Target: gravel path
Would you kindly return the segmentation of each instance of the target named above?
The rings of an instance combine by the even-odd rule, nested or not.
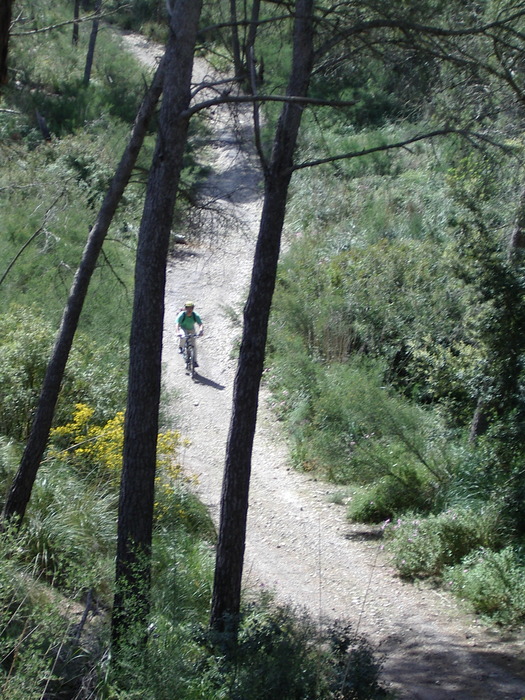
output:
[[[344,508],[330,501],[332,487],[290,469],[286,441],[267,404],[264,390],[261,396],[254,452],[245,565],[245,586],[275,590],[276,599],[307,610],[316,617],[345,618],[370,639],[384,659],[384,682],[404,700],[523,700],[525,696],[525,640],[522,632],[503,636],[487,630],[445,593],[404,583],[395,576],[374,529],[346,523]],[[235,363],[232,349],[241,332],[231,318],[231,308],[239,310],[247,293],[261,201],[261,189],[249,140],[242,140],[250,131],[249,109],[239,115],[235,134],[231,129],[227,113],[219,108],[214,114],[214,140],[209,152],[213,171],[204,189],[215,198],[216,213],[207,216],[209,241],[196,246],[175,245],[168,271],[164,352],[165,388],[173,394],[172,403],[179,425],[193,443],[181,455],[186,470],[198,476],[197,491],[217,523],[225,446],[229,424]],[[199,366],[195,382],[185,375],[174,331],[176,316],[187,298],[193,299],[207,329],[199,345]],[[123,41],[150,67],[160,50],[137,37],[128,34]],[[207,72],[206,63],[197,61],[194,81],[201,81]],[[217,211],[235,217],[240,226],[224,220]]]

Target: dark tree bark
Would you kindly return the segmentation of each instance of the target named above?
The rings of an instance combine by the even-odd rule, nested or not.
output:
[[[8,81],[8,54],[10,34],[10,29],[12,17],[12,10],[13,0],[2,0],[0,3],[0,85],[5,85]]]
[[[525,188],[521,194],[517,212],[515,224],[510,236],[508,252],[508,259],[511,264],[515,264],[519,259],[519,254],[522,253],[525,248]]]
[[[146,133],[149,122],[161,93],[164,67],[164,61],[162,61],[140,108],[127,146],[122,157],[100,210],[98,217],[89,235],[79,267],[74,278],[53,351],[47,367],[45,377],[31,431],[16,475],[5,504],[3,518],[23,520],[36,476],[49,436],[55,409],[67,362],[91,278],[106,235],[123,193],[127,185]]]
[[[260,8],[260,0],[253,0],[250,24],[245,49],[246,62],[252,88],[252,93],[256,86],[262,85],[264,81],[264,61],[262,55],[257,64],[254,48],[258,25]]]
[[[45,141],[50,142],[51,140],[51,133],[47,124],[46,120],[42,114],[36,109],[35,115],[38,126],[41,133]]]
[[[260,10],[260,0],[253,0],[252,4],[252,8],[250,20],[250,24],[246,44],[246,53],[248,54],[254,46],[257,32]]]
[[[224,631],[232,621],[234,631],[240,608],[241,586],[244,555],[252,452],[256,423],[259,389],[263,367],[269,315],[275,284],[288,189],[293,167],[293,158],[303,109],[303,105],[287,103],[283,107],[277,128],[270,163],[265,173],[265,188],[263,208],[248,298],[244,310],[244,327],[233,393],[233,409],[227,445],[225,468],[221,502],[221,513],[210,626],[219,631]],[[289,96],[303,97],[307,95],[313,62],[313,33],[312,12],[313,0],[296,0],[292,72],[287,92]]]
[[[187,136],[193,56],[202,0],[177,0],[171,4],[170,32],[166,52],[165,76],[157,142],[149,177],[144,210],[139,233],[135,275],[135,291],[130,343],[130,357],[127,407],[124,431],[124,447],[118,522],[116,576],[116,591],[113,610],[112,631],[113,644],[117,646],[130,622],[142,630],[149,611],[150,564],[153,518],[154,488],[161,378],[161,360],[166,268],[172,218]]]
[[[74,14],[73,12],[74,19],[72,35],[72,44],[76,46],[78,44],[79,36],[79,24],[78,20],[80,15],[80,0],[74,0]]]
[[[93,21],[92,26],[86,59],[83,81],[84,85],[89,85],[94,56],[95,49],[99,25],[99,18],[95,17]],[[95,11],[98,15],[100,12],[102,4],[101,0],[96,4]]]
[[[241,55],[237,17],[237,5],[236,0],[230,0],[230,17],[232,37],[232,49],[235,75],[238,80],[242,82],[245,73]]]

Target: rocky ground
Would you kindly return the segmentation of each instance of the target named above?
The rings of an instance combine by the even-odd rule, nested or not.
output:
[[[262,392],[254,452],[244,581],[249,589],[271,589],[278,600],[307,610],[317,618],[344,618],[368,638],[384,659],[383,681],[403,700],[522,700],[525,696],[525,643],[523,632],[501,634],[486,628],[446,593],[401,582],[390,565],[376,530],[346,522],[344,507],[331,501],[333,487],[290,469],[286,440]],[[214,198],[214,211],[203,216],[207,235],[198,245],[175,244],[168,270],[164,354],[165,386],[180,428],[192,442],[181,456],[186,470],[198,476],[197,492],[218,522],[221,482],[235,368],[234,349],[240,330],[234,314],[242,307],[249,281],[261,202],[259,178],[249,139],[250,127],[249,109],[238,115],[235,130],[223,108],[213,114],[213,137],[210,141],[210,163],[213,170],[202,195]],[[199,367],[194,382],[185,373],[175,337],[175,319],[187,298],[192,298],[205,323],[205,335],[199,342]],[[141,58],[146,70],[154,64],[160,49],[131,34],[124,37],[125,44]],[[205,62],[197,62],[194,81],[201,81],[209,74]]]

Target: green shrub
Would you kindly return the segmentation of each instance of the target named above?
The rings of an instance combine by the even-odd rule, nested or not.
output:
[[[406,512],[428,513],[434,505],[436,494],[432,484],[421,467],[407,466],[401,467],[394,466],[389,474],[381,478],[373,484],[355,491],[349,503],[347,510],[347,517],[353,521],[369,523],[379,523],[389,519],[392,520]]]
[[[446,570],[445,574],[448,585],[455,594],[471,603],[475,611],[505,625],[512,625],[525,621],[525,560],[522,552],[512,547],[507,547],[498,552],[483,548],[471,553],[459,564]]]
[[[294,441],[294,451],[303,468],[314,468],[336,483],[370,484],[390,474],[393,480],[403,478],[396,470],[408,468],[422,476],[420,483],[425,485],[423,498],[414,495],[416,504],[428,498],[429,490],[425,484],[444,485],[449,481],[448,448],[445,432],[440,424],[438,416],[413,404],[383,387],[382,364],[355,360],[346,364],[321,365],[303,353],[295,366],[292,359],[299,357],[290,352],[287,360],[278,358],[271,370],[270,384],[274,392],[275,407],[283,418]],[[408,485],[417,483],[405,478]],[[290,351],[296,346],[291,342]]]
[[[27,436],[32,419],[33,412],[40,390],[47,364],[48,354],[52,345],[52,331],[50,325],[40,319],[28,309],[16,308],[10,313],[0,315],[0,434],[20,441]]]
[[[216,658],[208,673],[229,700],[262,700],[308,698],[315,700],[371,700],[385,696],[379,682],[380,663],[367,642],[352,630],[350,625],[337,621],[320,630],[319,624],[304,613],[299,614],[291,609],[273,606],[263,601],[246,610],[241,620],[238,642],[230,656]],[[216,697],[224,697],[220,692]]]
[[[192,624],[167,614],[170,607],[168,595],[161,615],[155,617],[147,647],[139,656],[131,647],[125,647],[106,679],[107,686],[122,700],[131,700],[139,697],[143,700],[203,700],[293,700],[374,700],[387,697],[379,682],[381,663],[368,643],[347,624],[339,621],[320,629],[318,620],[311,619],[307,614],[276,606],[263,595],[260,601],[244,608],[240,621],[238,643],[232,647],[229,633],[219,634],[209,631],[204,620]]]
[[[119,37],[108,30],[98,33],[90,82],[86,87],[83,83],[86,55],[90,34],[91,24],[80,23],[79,42],[75,47],[71,40],[71,25],[60,27],[46,33],[46,41],[42,41],[41,35],[28,33],[10,46],[10,69],[16,73],[18,86],[28,89],[8,92],[13,105],[31,117],[31,123],[36,129],[35,110],[42,115],[53,137],[60,138],[85,127],[89,123],[106,116],[122,119],[129,124],[133,122],[143,91],[143,86],[136,61],[129,52],[122,51]],[[41,23],[49,25],[70,20],[72,15],[65,3],[56,3],[54,8],[47,7]],[[32,26],[27,16],[25,25],[26,31]]]
[[[18,441],[24,440],[28,435],[42,385],[54,339],[54,332],[50,324],[31,308],[12,307],[7,313],[0,315],[0,434]],[[124,350],[112,346],[102,348],[82,334],[78,334],[76,346],[72,350],[66,370],[55,414],[55,422],[68,421],[76,403],[84,401],[92,406],[97,421],[107,420],[124,403],[125,379],[123,365],[118,361]]]
[[[24,559],[32,564],[35,576],[41,577],[63,591],[85,591],[92,589],[108,602],[114,574],[113,564],[116,530],[116,514],[118,495],[115,490],[108,490],[106,481],[95,485],[81,478],[65,465],[55,461],[43,463],[40,468],[27,513],[27,521],[24,526]]]
[[[10,531],[3,531],[0,543],[0,695],[11,700],[40,700],[53,683],[58,673],[57,664],[58,658],[68,645],[71,638],[72,624],[63,613],[67,609],[68,601],[61,599],[34,576],[32,564],[23,562],[24,536]]]
[[[470,509],[449,509],[439,514],[426,517],[406,516],[389,525],[385,530],[387,550],[391,553],[393,563],[402,576],[411,578],[418,577],[442,577],[446,567],[457,564],[470,553],[480,547],[496,547],[501,539],[497,509],[488,507],[478,511]]]
[[[214,562],[214,551],[211,544],[213,532],[200,535],[186,531],[181,523],[178,528],[169,529],[157,527],[154,536],[153,548],[154,554],[152,582],[153,588],[152,592],[156,612],[155,619],[167,618],[174,624],[202,623],[207,618],[212,591]]]
[[[6,496],[11,484],[11,481],[15,474],[20,458],[21,454],[19,446],[12,440],[0,435],[0,510],[3,510],[4,500],[4,496]]]

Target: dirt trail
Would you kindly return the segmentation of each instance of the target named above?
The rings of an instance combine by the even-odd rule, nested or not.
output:
[[[396,576],[373,530],[346,523],[344,508],[328,501],[332,487],[290,470],[286,443],[262,392],[254,452],[245,567],[245,585],[274,590],[277,600],[308,609],[313,616],[349,619],[385,657],[383,679],[399,698],[415,700],[522,700],[525,696],[525,642],[523,633],[502,637],[485,629],[474,617],[464,612],[452,598],[443,593],[402,583]],[[214,112],[214,139],[210,154],[213,173],[206,184],[207,193],[216,197],[216,205],[242,222],[240,229],[222,224],[219,216],[211,217],[208,225],[215,238],[200,246],[176,245],[168,269],[164,353],[166,390],[177,394],[172,403],[181,429],[193,440],[182,456],[186,469],[199,476],[197,491],[217,522],[226,437],[228,431],[235,364],[231,350],[240,332],[230,321],[228,307],[240,308],[247,293],[261,201],[261,190],[249,139],[250,125],[249,109],[238,115],[238,127],[234,134],[223,109]],[[174,333],[175,318],[187,298],[192,298],[206,325],[205,337],[200,341],[198,374],[194,383],[184,372]],[[130,34],[123,40],[150,67],[159,49]],[[206,76],[207,66],[199,60],[195,73],[195,82]]]

